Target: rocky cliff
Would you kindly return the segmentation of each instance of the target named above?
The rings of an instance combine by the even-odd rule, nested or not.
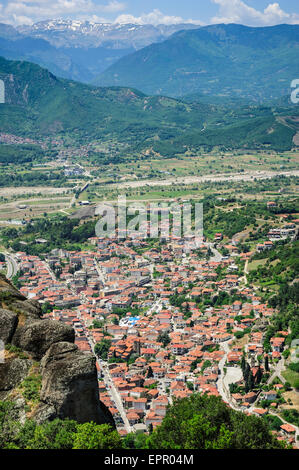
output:
[[[57,418],[68,418],[76,420],[80,423],[93,421],[99,424],[108,423],[114,426],[112,415],[99,398],[99,394],[97,378],[96,361],[94,355],[82,353],[74,343],[75,337],[74,331],[71,327],[50,319],[43,319],[39,303],[25,298],[21,295],[5,277],[0,276],[0,340],[4,346],[4,360],[0,365],[0,400],[9,400],[15,403],[19,419],[23,421],[27,418],[35,419],[39,423]]]

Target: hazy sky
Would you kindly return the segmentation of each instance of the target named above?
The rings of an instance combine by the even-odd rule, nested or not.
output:
[[[282,0],[278,2],[266,0],[122,0],[14,0],[0,0],[0,22],[8,23],[16,25],[21,24],[30,24],[42,20],[57,18],[88,20],[98,22],[146,23],[155,24],[163,23],[170,24],[185,22],[194,22],[198,24],[224,23],[240,23],[253,26],[273,25],[283,23],[299,24],[299,0]]]

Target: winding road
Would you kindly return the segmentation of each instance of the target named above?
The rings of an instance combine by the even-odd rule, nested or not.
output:
[[[18,263],[17,262],[13,256],[13,255],[6,253],[4,253],[7,265],[7,272],[6,276],[8,279],[12,279],[17,273],[19,269]]]

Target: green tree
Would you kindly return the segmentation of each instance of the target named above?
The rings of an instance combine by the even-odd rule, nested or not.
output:
[[[255,379],[257,384],[261,384],[260,383],[262,379],[263,375],[262,371],[260,367],[258,367],[258,368]]]
[[[145,377],[149,378],[152,378],[154,376],[153,371],[151,366],[148,367],[147,376]]]
[[[120,436],[117,431],[112,428],[111,426],[106,424],[98,425],[92,422],[81,424],[77,424],[77,431],[74,438],[73,449],[122,449],[122,441]]]
[[[94,351],[96,355],[100,357],[104,360],[106,360],[108,356],[108,352],[111,346],[111,340],[104,338],[101,342],[96,344],[94,348]]]
[[[173,405],[168,408],[166,415],[161,425],[156,428],[146,441],[147,448],[154,449],[223,449],[227,448],[234,449],[264,449],[285,448],[284,444],[278,442],[271,433],[267,423],[260,418],[252,415],[247,416],[241,412],[236,411],[228,407],[219,397],[196,394],[192,394],[190,397],[174,401]]]
[[[246,368],[246,363],[245,354],[242,355],[241,363],[241,367],[243,374],[244,377],[245,366]]]
[[[245,383],[248,379],[250,371],[250,367],[248,363],[246,361],[245,367],[243,372],[243,376]]]
[[[269,372],[269,360],[268,355],[265,355],[265,362],[264,360],[265,370],[267,372]]]
[[[12,402],[2,402],[1,400],[0,405],[0,449],[6,448],[13,440],[15,435],[18,433],[20,426],[18,422],[13,419],[14,410],[14,406]]]
[[[45,423],[41,425],[36,425],[31,423],[27,423],[19,435],[19,439],[23,436],[27,434],[27,441],[23,442],[24,448],[29,449],[72,449],[74,437],[76,430],[77,423],[72,420],[65,420],[55,419],[54,421]],[[30,438],[30,431],[32,435]]]
[[[171,340],[168,333],[166,332],[162,332],[164,333],[160,333],[157,339],[157,342],[161,342],[162,343],[164,348],[169,344]]]

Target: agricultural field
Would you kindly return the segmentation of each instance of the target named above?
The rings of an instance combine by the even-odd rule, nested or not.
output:
[[[286,152],[282,153],[270,152],[227,152],[213,151],[209,153],[202,152],[197,154],[190,152],[174,158],[162,158],[154,153],[140,154],[135,157],[124,157],[124,161],[113,163],[113,157],[109,164],[102,164],[101,160],[92,160],[86,148],[67,147],[64,143],[57,157],[44,159],[40,161],[18,164],[3,163],[0,169],[0,220],[5,221],[11,219],[26,219],[59,213],[69,214],[78,209],[84,200],[92,205],[104,200],[109,201],[116,201],[119,195],[126,195],[127,200],[138,201],[199,200],[213,195],[224,198],[230,197],[232,190],[239,197],[250,200],[284,199],[296,194],[298,190],[297,173],[298,175],[299,152]],[[79,164],[84,172],[81,176],[65,176],[65,166]],[[112,153],[118,144],[111,142],[107,144],[97,143],[96,149]],[[260,226],[264,223],[262,219],[256,221]],[[281,174],[287,177],[280,178]]]

